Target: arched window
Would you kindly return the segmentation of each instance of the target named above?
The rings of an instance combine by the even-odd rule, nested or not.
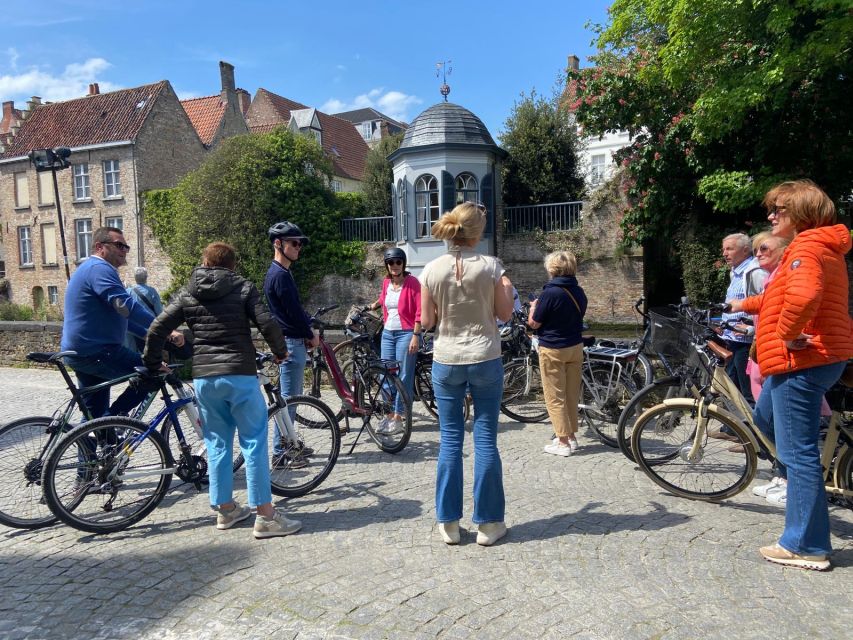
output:
[[[480,202],[477,179],[471,173],[462,173],[457,176],[455,180],[456,200],[456,204],[467,202]]]
[[[406,184],[404,180],[400,179],[397,183],[397,196],[399,233],[398,240],[403,241],[407,240],[407,228],[408,222],[407,218],[406,193]]]
[[[415,183],[416,211],[416,238],[431,237],[431,225],[438,220],[440,215],[438,180],[433,176],[428,174],[419,177]]]

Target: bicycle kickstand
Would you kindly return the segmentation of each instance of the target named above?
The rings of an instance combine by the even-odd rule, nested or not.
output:
[[[352,455],[353,452],[370,418],[362,418],[362,425],[358,432],[354,441],[353,442],[347,455]],[[347,429],[349,429],[349,415],[346,418]]]

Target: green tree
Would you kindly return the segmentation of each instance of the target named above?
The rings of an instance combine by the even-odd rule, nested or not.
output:
[[[635,138],[619,157],[629,176],[627,184],[631,201],[622,222],[627,241],[667,240],[686,224],[706,223],[734,229],[765,218],[758,206],[769,185],[788,178],[811,177],[837,199],[853,192],[853,104],[849,99],[853,74],[853,14],[849,0],[616,0],[609,9],[609,24],[598,28],[598,53],[592,57],[593,67],[569,74],[569,106],[588,135],[627,129]]]
[[[583,192],[584,182],[580,172],[576,152],[578,145],[576,129],[569,112],[560,107],[557,98],[547,99],[538,95],[534,89],[528,97],[523,93],[504,124],[504,131],[500,136],[501,145],[509,153],[502,167],[503,200],[509,206],[568,201],[578,199]]]
[[[239,136],[227,139],[209,155],[197,170],[187,175],[174,189],[146,193],[144,209],[146,220],[170,257],[174,289],[186,282],[192,268],[199,264],[202,249],[211,241],[226,241],[235,246],[238,256],[238,271],[258,285],[262,284],[272,256],[267,230],[275,221],[286,220],[296,223],[312,240],[293,269],[303,294],[327,272],[353,273],[363,255],[363,244],[342,241],[339,228],[340,218],[355,206],[349,200],[340,204],[329,188],[330,165],[316,141],[281,128],[267,134]]]
[[[403,133],[383,137],[378,145],[369,151],[367,156],[363,184],[363,191],[368,216],[393,216],[393,207],[391,191],[393,180],[392,166],[388,159],[388,155],[397,150],[403,138]]]

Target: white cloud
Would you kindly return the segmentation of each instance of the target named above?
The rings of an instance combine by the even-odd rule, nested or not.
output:
[[[363,108],[373,108],[396,120],[409,121],[409,110],[424,102],[420,98],[397,91],[385,91],[383,87],[372,89],[366,93],[359,95],[347,102],[337,98],[331,98],[319,108],[326,113],[335,113]]]
[[[60,101],[85,96],[88,92],[88,83],[98,82],[101,92],[116,90],[119,86],[107,81],[102,80],[97,77],[113,65],[102,58],[91,58],[81,63],[71,63],[59,74],[54,74],[49,71],[33,67],[21,73],[14,73],[0,76],[0,95],[14,99],[22,100],[34,95],[40,96],[44,101]],[[12,48],[9,53],[11,60],[17,64],[17,53]]]
[[[9,66],[12,71],[17,71],[17,62],[19,58],[19,55],[17,51],[14,47],[9,47],[6,52],[9,58]]]

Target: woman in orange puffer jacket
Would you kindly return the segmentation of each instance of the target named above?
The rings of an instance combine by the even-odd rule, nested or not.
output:
[[[822,570],[829,568],[830,538],[829,520],[819,448],[820,405],[823,395],[839,378],[849,358],[853,357],[853,324],[848,313],[848,280],[845,255],[851,248],[850,231],[838,223],[834,204],[822,190],[808,179],[781,183],[769,191],[764,200],[774,236],[792,238],[773,279],[762,294],[742,301],[732,301],[733,309],[760,315],[756,330],[757,358],[762,375],[768,376],[753,415],[759,427],[774,432],[778,458],[787,467],[788,477],[785,529],[777,544],[761,548],[760,553],[769,561],[792,566]]]

